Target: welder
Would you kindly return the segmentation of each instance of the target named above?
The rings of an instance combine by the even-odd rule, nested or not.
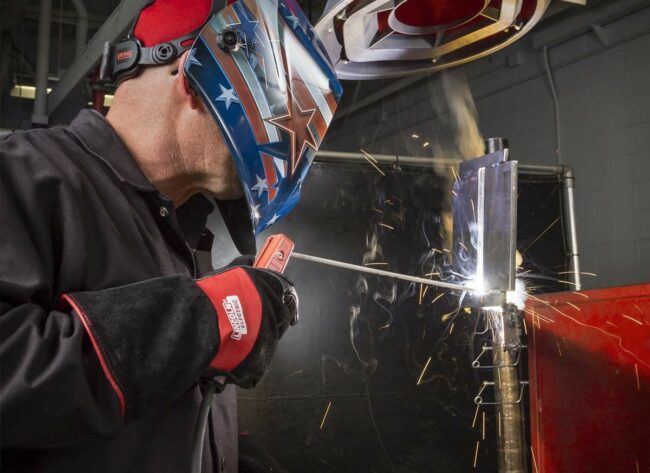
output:
[[[277,272],[250,267],[252,260],[245,256],[214,272],[211,263],[212,235],[205,226],[215,204],[241,254],[255,253],[255,235],[282,217],[298,202],[302,182],[335,112],[342,91],[326,52],[295,0],[152,0],[138,15],[127,38],[105,49],[101,73],[110,75],[118,86],[108,116],[84,109],[69,126],[16,132],[0,141],[0,350],[2,371],[1,412],[1,459],[3,472],[188,472],[193,434],[205,380],[220,379],[224,390],[213,399],[202,458],[203,471],[238,471],[235,385],[252,389],[260,380],[282,335],[297,319],[297,297],[290,281]]]

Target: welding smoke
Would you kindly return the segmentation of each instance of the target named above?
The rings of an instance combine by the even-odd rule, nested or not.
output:
[[[435,137],[432,141],[431,147],[434,157],[443,159],[464,160],[475,158],[484,154],[484,140],[478,125],[478,114],[469,84],[463,72],[458,70],[443,71],[430,83],[432,104],[434,111],[433,130]],[[450,167],[434,163],[434,170],[446,179],[446,193],[445,209],[441,214],[442,225],[441,235],[449,249],[452,241],[451,191],[454,179],[454,173]]]
[[[432,143],[432,147],[435,157],[466,160],[478,157],[484,154],[484,140],[478,125],[478,115],[469,84],[464,74],[459,70],[441,72],[436,81],[430,83],[431,87],[432,104],[435,112],[434,123],[436,138]]]

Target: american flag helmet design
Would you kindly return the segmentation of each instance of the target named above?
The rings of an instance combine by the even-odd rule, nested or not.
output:
[[[298,202],[302,183],[330,124],[342,93],[342,89],[325,49],[295,0],[239,0],[231,3],[213,17],[199,34],[185,63],[185,73],[220,128],[235,162],[248,203],[253,226],[258,233],[288,213]]]

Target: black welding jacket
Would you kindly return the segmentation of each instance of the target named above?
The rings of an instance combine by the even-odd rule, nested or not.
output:
[[[209,255],[212,237],[205,229],[206,216],[214,209],[205,197],[197,195],[176,211],[170,201],[153,188],[107,121],[97,112],[83,111],[70,126],[15,133],[0,141],[0,258],[1,468],[2,472],[99,472],[177,473],[189,470],[193,431],[202,394],[196,382],[208,365],[218,345],[216,316],[206,298],[192,281],[210,268],[197,255]],[[203,471],[237,471],[236,406],[234,387],[230,387],[215,398],[204,451]],[[65,293],[77,293],[92,301],[93,320],[106,326],[97,352],[78,315],[60,299]],[[102,319],[103,313],[115,314],[115,320]],[[106,369],[114,376],[110,383]]]

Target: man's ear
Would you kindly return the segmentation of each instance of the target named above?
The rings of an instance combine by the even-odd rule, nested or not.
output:
[[[192,110],[196,110],[200,105],[199,99],[195,92],[191,88],[184,70],[184,65],[190,53],[190,49],[182,54],[178,64],[177,79],[177,90],[183,100]]]

